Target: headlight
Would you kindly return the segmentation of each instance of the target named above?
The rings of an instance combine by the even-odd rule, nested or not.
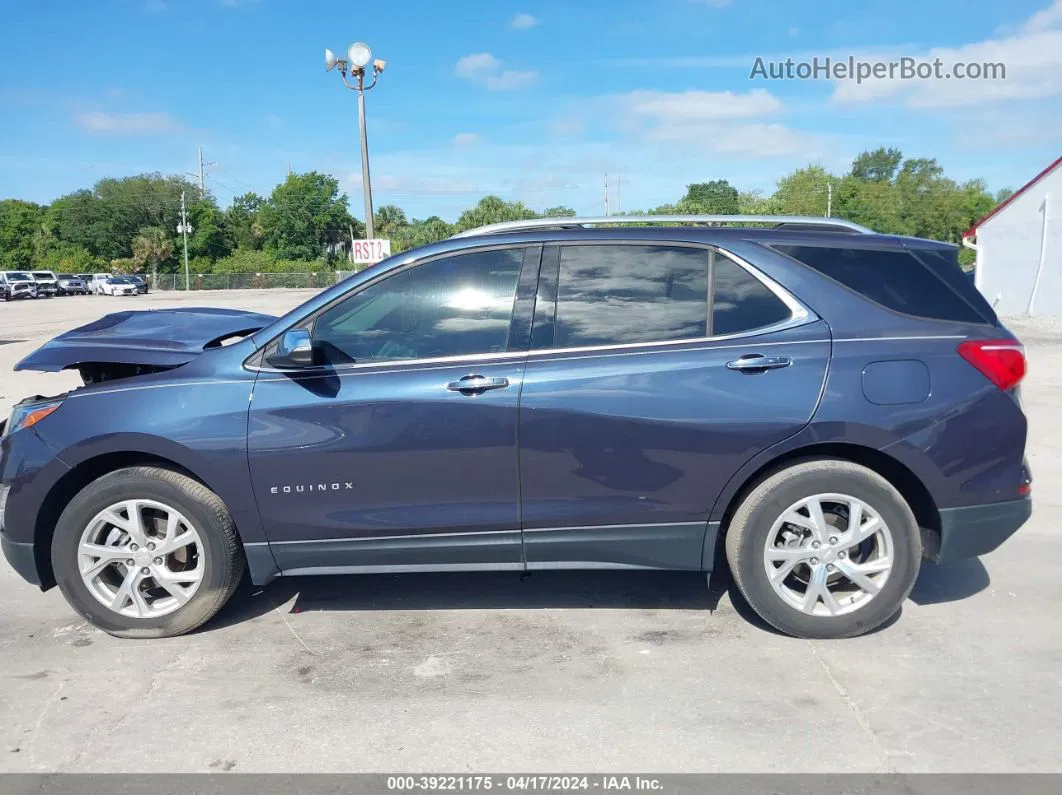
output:
[[[29,403],[16,406],[12,411],[6,427],[6,435],[22,429],[31,427],[55,411],[62,405],[62,400],[43,403]]]

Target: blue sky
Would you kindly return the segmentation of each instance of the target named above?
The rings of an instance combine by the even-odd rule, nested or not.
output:
[[[207,183],[222,205],[248,189],[267,195],[287,169],[327,171],[339,177],[356,216],[361,208],[355,96],[322,67],[325,46],[342,53],[352,40],[365,40],[388,66],[368,101],[375,202],[401,204],[413,217],[438,214],[449,219],[489,192],[539,208],[564,203],[583,213],[601,213],[604,174],[621,175],[624,211],[676,200],[688,182],[724,178],[740,188],[770,191],[779,176],[812,162],[842,173],[854,154],[879,145],[899,146],[908,156],[936,157],[956,179],[983,177],[992,189],[1019,186],[1058,156],[1062,135],[1062,0],[897,0],[790,2],[783,0],[480,0],[346,3],[284,0],[96,0],[92,2],[0,0],[7,27],[0,65],[0,195],[44,202],[108,175],[194,172],[199,144],[210,162]],[[753,60],[851,55],[868,60],[939,56],[945,61],[1003,61],[1006,81],[865,82],[749,80]]]

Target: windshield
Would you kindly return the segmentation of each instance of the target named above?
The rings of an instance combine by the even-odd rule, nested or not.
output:
[[[23,272],[7,272],[6,276],[9,281],[33,281],[32,277],[27,273]]]
[[[33,278],[38,279],[53,279],[56,277],[50,272],[37,271],[39,272],[32,272]]]
[[[70,274],[58,274],[57,278],[67,280],[76,278],[74,275]]]

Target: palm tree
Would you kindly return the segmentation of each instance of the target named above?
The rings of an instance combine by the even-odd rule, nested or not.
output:
[[[132,242],[133,259],[139,267],[143,268],[150,265],[151,269],[153,286],[157,284],[158,263],[172,257],[174,249],[174,242],[167,237],[163,229],[156,227],[147,227],[142,229]]]
[[[382,237],[391,237],[400,228],[408,224],[407,218],[403,210],[395,205],[384,205],[376,209],[375,218],[375,231]]]

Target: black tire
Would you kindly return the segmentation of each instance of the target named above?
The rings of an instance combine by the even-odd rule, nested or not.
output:
[[[93,624],[111,635],[126,638],[155,638],[176,636],[189,632],[213,617],[234,593],[240,581],[245,565],[243,550],[233,522],[220,498],[200,483],[180,473],[158,467],[131,467],[108,473],[89,484],[72,499],[60,517],[54,533],[51,554],[56,581],[70,605]],[[79,573],[77,552],[83,530],[99,512],[121,500],[135,498],[151,499],[174,507],[196,526],[205,549],[203,578],[195,594],[175,611],[156,618],[134,618],[110,610],[92,595]]]
[[[726,553],[734,581],[749,604],[762,619],[785,634],[801,638],[828,639],[854,637],[877,629],[898,613],[915,583],[921,564],[922,548],[918,524],[907,502],[892,484],[874,471],[850,462],[836,459],[812,459],[797,463],[766,478],[747,494],[730,521],[725,538]],[[786,602],[772,587],[764,563],[764,552],[772,525],[790,506],[807,497],[828,493],[840,493],[859,499],[876,511],[888,527],[893,541],[893,566],[882,588],[863,606],[850,613],[825,616],[807,614]]]

